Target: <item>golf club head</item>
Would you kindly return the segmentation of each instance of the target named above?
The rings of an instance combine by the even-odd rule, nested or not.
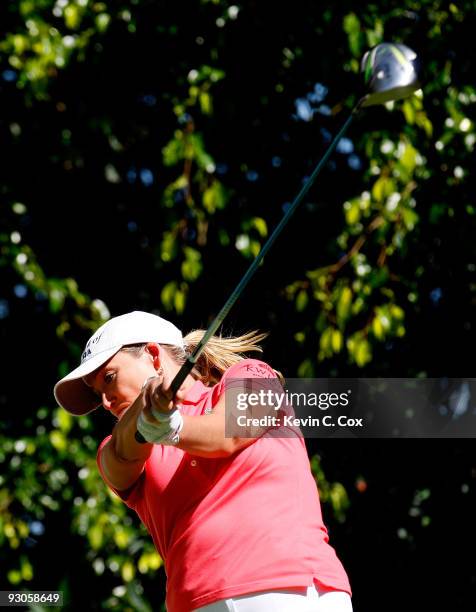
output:
[[[365,53],[361,62],[361,73],[363,73],[366,91],[367,92],[360,101],[359,106],[364,107],[386,103],[404,98],[420,88],[418,77],[419,62],[416,53],[405,45],[397,43],[382,43]]]

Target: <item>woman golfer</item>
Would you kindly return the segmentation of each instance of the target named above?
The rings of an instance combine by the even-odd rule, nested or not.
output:
[[[304,441],[300,436],[277,437],[264,435],[257,438],[225,437],[225,390],[246,392],[249,387],[244,380],[276,382],[277,373],[262,361],[242,357],[245,352],[260,351],[258,343],[263,337],[253,333],[234,338],[212,337],[191,374],[187,377],[172,403],[169,385],[188,355],[203,335],[199,330],[184,337],[172,323],[155,315],[138,311],[115,317],[99,328],[87,343],[80,366],[55,385],[55,396],[59,404],[74,415],[85,415],[101,405],[118,419],[111,434],[98,447],[98,467],[105,482],[129,507],[135,510],[151,535],[165,565],[167,577],[167,608],[169,612],[348,612],[352,610],[348,578],[329,541],[322,518],[318,493],[310,468]],[[147,441],[144,445],[137,442],[135,436],[137,427]]]

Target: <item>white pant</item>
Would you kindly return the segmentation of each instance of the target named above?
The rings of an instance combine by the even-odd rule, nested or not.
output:
[[[294,590],[275,590],[240,596],[218,601],[214,603],[197,609],[193,612],[352,612],[352,605],[350,596],[346,593],[341,591],[319,591],[314,585],[301,593]]]

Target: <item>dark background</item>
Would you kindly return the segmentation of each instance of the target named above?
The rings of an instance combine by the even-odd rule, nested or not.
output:
[[[263,358],[287,376],[472,377],[475,297],[474,209],[475,74],[470,52],[476,12],[472,2],[338,3],[230,3],[219,0],[185,3],[137,1],[56,5],[51,0],[23,0],[0,8],[0,136],[2,147],[0,174],[0,343],[4,349],[0,403],[0,589],[62,589],[69,609],[157,610],[164,598],[164,572],[142,560],[154,552],[146,532],[130,512],[108,496],[94,466],[97,444],[112,428],[105,413],[73,421],[56,408],[51,390],[56,380],[77,362],[86,339],[106,318],[137,308],[162,313],[185,331],[210,323],[264,241],[261,218],[270,233],[362,93],[358,61],[367,49],[382,41],[402,42],[419,51],[423,97],[364,112],[348,133],[351,150],[338,150],[225,322],[223,332],[237,334],[254,328],[269,331]],[[476,577],[473,561],[476,462],[472,440],[307,440],[332,542],[351,577],[356,612],[428,608],[472,611]],[[357,254],[335,274],[330,269],[361,237],[368,273],[359,275]],[[370,205],[357,222],[346,216],[344,202],[362,199],[361,193],[370,192]],[[421,158],[405,167],[395,151],[411,145]],[[402,322],[393,310],[385,333],[379,334],[375,323],[394,306],[404,313]],[[339,301],[344,287],[351,289],[353,310],[344,315]],[[392,192],[401,195],[396,214],[386,206]],[[377,183],[383,176],[391,181],[388,193],[380,196]],[[341,335],[332,348],[325,344],[327,329]],[[373,219],[384,218],[380,231],[368,231]],[[408,209],[418,213],[414,225],[404,222]],[[249,248],[235,248],[240,235],[249,241]]]

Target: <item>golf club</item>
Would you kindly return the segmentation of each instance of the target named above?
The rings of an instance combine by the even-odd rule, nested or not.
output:
[[[364,78],[365,94],[358,102],[308,179],[238,284],[193,351],[188,357],[171,383],[171,389],[174,396],[195,365],[206,344],[223,322],[230,310],[252,278],[261,262],[285,227],[314,182],[320,171],[325,165],[339,142],[362,107],[377,105],[401,99],[408,96],[419,88],[417,54],[404,44],[381,43],[363,55],[360,68]],[[136,430],[135,439],[143,444],[146,439]]]

